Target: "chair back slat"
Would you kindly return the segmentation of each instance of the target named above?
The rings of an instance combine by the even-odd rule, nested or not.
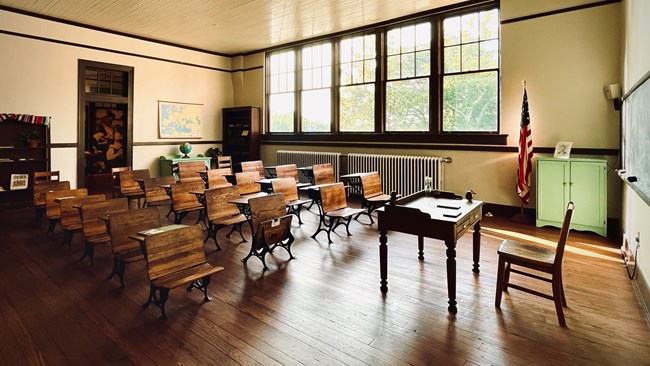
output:
[[[207,214],[207,218],[210,220],[217,220],[221,218],[238,215],[240,211],[236,205],[228,202],[240,197],[237,186],[228,186],[216,188],[212,188],[205,191],[205,195]]]
[[[173,273],[202,264],[206,262],[203,246],[202,230],[199,224],[145,236],[147,269],[149,280],[153,280]]]
[[[198,181],[182,182],[171,184],[172,200],[172,207],[174,212],[186,210],[201,205],[195,194],[188,192],[199,191],[205,191],[203,180]]]
[[[363,193],[364,198],[370,198],[379,195],[383,194],[380,176],[379,176],[378,172],[374,172],[362,175],[361,175],[360,179],[361,181]]]
[[[111,168],[112,187],[113,191],[113,197],[118,196],[121,194],[120,180],[120,174],[121,172],[131,170],[131,167],[127,166],[123,166],[125,167],[115,167]]]
[[[243,172],[253,172],[255,171],[259,173],[260,177],[264,177],[265,176],[263,163],[261,160],[256,160],[254,161],[247,161],[241,162],[242,173]]]
[[[123,171],[119,173],[120,186],[120,190],[122,194],[126,195],[130,194],[139,193],[144,194],[138,182],[134,181],[137,179],[145,179],[150,177],[149,169],[138,169],[136,170],[129,170]]]
[[[298,200],[299,198],[296,182],[291,176],[286,178],[277,178],[272,180],[272,189],[274,193],[281,193],[284,197],[285,202],[289,202]]]
[[[327,185],[320,187],[321,203],[323,212],[328,212],[348,207],[347,206],[345,189],[342,182],[333,184]]]
[[[46,193],[50,191],[66,190],[70,190],[70,181],[43,181],[39,184],[34,186],[33,195],[33,202],[35,207],[40,207],[45,206],[46,198]]]
[[[88,195],[88,190],[85,188],[79,188],[77,189],[52,191],[46,192],[45,204],[46,206],[46,214],[48,218],[53,219],[57,219],[61,217],[61,205],[57,202],[54,201],[58,198],[65,197],[79,197]]]
[[[212,169],[207,171],[208,177],[208,188],[215,188],[227,186],[231,186],[232,184],[228,182],[228,181],[224,175],[230,175],[230,168],[222,168],[218,169]]]
[[[564,251],[570,228],[570,225],[574,208],[573,202],[568,202],[567,208],[560,235],[556,249],[555,257],[554,262],[554,266],[561,266],[563,258]]]
[[[84,237],[88,238],[108,233],[105,221],[99,218],[115,213],[128,211],[128,202],[127,198],[116,198],[108,200],[92,203],[86,203],[82,205],[81,212],[82,228]]]
[[[334,170],[332,164],[328,163],[324,164],[317,164],[312,166],[312,170],[314,178],[314,184],[316,185],[333,183],[337,182],[335,181]]]
[[[232,174],[232,160],[231,156],[218,156],[217,159],[217,169],[229,169],[229,173],[227,174]]]
[[[61,224],[64,228],[69,227],[81,227],[82,222],[81,220],[80,209],[74,206],[84,205],[82,204],[91,203],[105,201],[105,194],[99,194],[97,195],[90,195],[79,197],[70,198],[62,200],[60,204],[61,208]]]
[[[34,172],[33,175],[34,180],[34,185],[35,187],[41,184],[58,181],[60,180],[60,171],[43,171],[39,172]]]
[[[175,183],[175,178],[172,176],[161,176],[163,177],[149,178],[144,178],[145,199],[148,204],[159,202],[169,201],[170,198],[165,189],[160,186],[163,185],[170,185]]]
[[[286,215],[286,208],[284,198],[282,194],[270,194],[270,195],[252,198],[248,201],[250,207],[252,228],[256,234],[259,226],[262,222],[278,218]]]
[[[276,173],[277,178],[294,178],[297,183],[299,181],[298,172],[296,164],[287,164],[285,165],[279,165],[275,167]]]
[[[108,231],[111,238],[111,244],[114,255],[115,254],[133,250],[140,250],[140,246],[139,241],[129,238],[129,235],[134,235],[141,231],[163,226],[158,207],[149,207],[141,209],[114,213],[109,215],[109,220]]]
[[[261,180],[260,174],[256,171],[251,171],[247,172],[240,172],[235,174],[237,184],[240,194],[243,195],[261,192],[261,185],[257,182]]]
[[[179,182],[184,182],[203,181],[198,172],[204,172],[208,169],[203,161],[189,161],[187,162],[179,162],[177,163],[179,178]]]

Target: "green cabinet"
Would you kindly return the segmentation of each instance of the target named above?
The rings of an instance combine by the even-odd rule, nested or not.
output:
[[[173,174],[178,182],[179,177],[174,173],[173,165],[179,162],[200,161],[204,162],[208,171],[211,167],[211,157],[205,157],[199,154],[198,156],[191,156],[188,158],[182,158],[182,155],[169,155],[160,157],[160,176],[169,176]]]
[[[561,227],[568,202],[574,202],[575,208],[572,219],[571,228],[577,230],[592,231],[602,236],[607,236],[607,209],[606,204],[607,186],[607,160],[595,159],[573,159],[537,158],[536,217],[536,227],[551,226]]]

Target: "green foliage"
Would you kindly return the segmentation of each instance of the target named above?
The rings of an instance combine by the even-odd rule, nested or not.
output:
[[[497,113],[498,107],[497,103],[498,87],[496,71],[445,76],[443,80],[443,132],[474,131],[493,132],[497,130]]]

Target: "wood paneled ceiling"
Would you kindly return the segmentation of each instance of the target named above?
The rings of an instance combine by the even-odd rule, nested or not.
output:
[[[107,30],[224,54],[234,54],[250,52],[300,40],[343,31],[461,2],[463,0],[0,0],[0,5],[26,12]]]

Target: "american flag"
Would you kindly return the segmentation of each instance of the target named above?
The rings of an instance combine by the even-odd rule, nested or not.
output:
[[[526,89],[524,88],[521,117],[519,143],[518,147],[519,151],[518,162],[518,169],[517,192],[521,199],[523,205],[527,205],[529,203],[530,191],[530,177],[533,152],[532,138],[530,124],[530,119]]]

